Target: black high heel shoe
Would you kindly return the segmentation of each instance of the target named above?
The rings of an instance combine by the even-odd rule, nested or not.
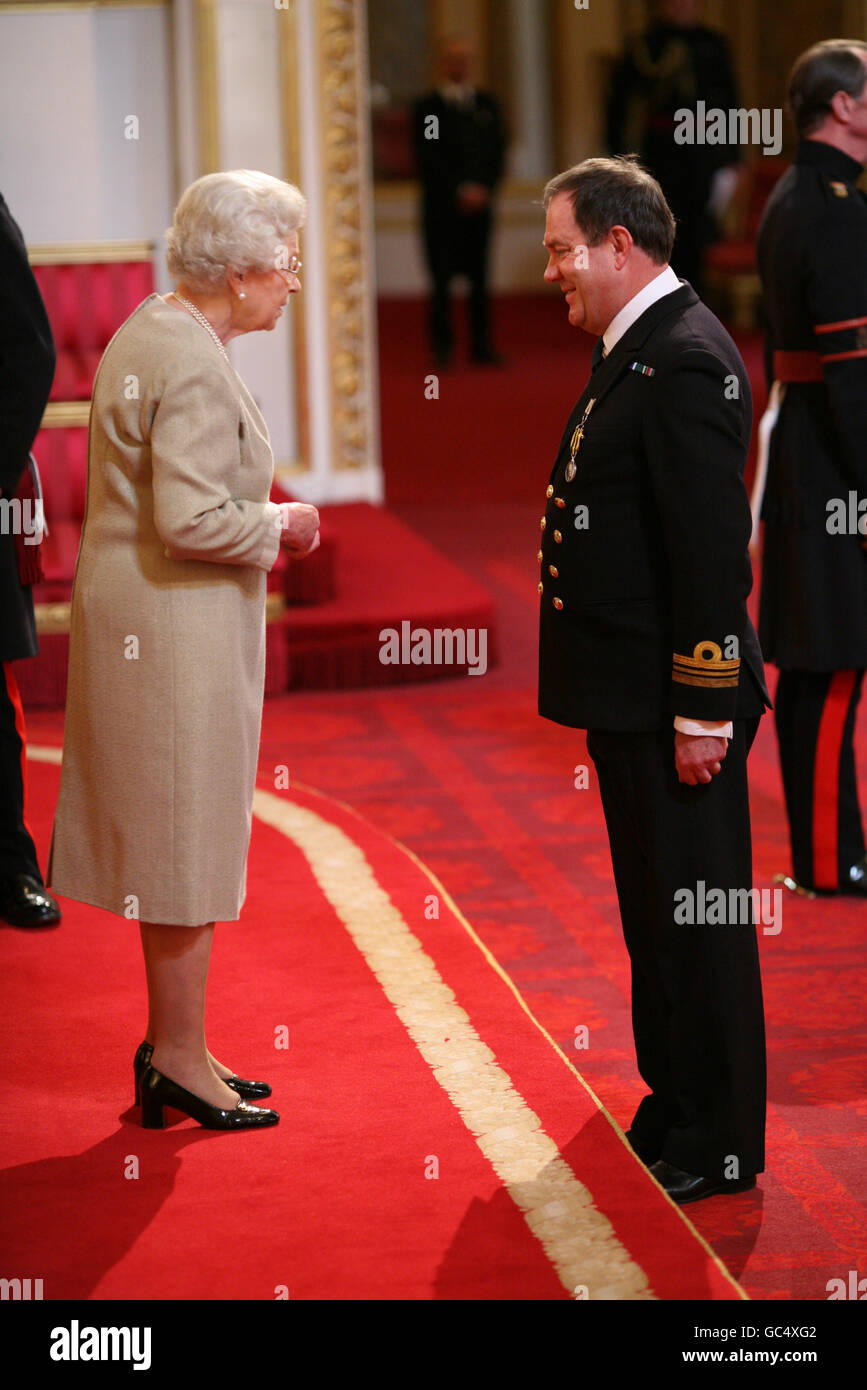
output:
[[[164,1129],[164,1107],[169,1106],[197,1120],[203,1127],[218,1130],[230,1130],[263,1127],[277,1124],[279,1120],[278,1112],[252,1105],[241,1098],[234,1109],[226,1110],[212,1105],[185,1089],[149,1064],[141,1077],[140,1088],[143,1128]]]
[[[265,1082],[245,1080],[235,1076],[228,1078],[222,1078],[228,1086],[244,1098],[264,1099],[272,1094],[271,1087]],[[141,1079],[145,1070],[150,1063],[154,1047],[145,1040],[138,1047],[134,1059],[135,1105],[140,1105],[140,1093]]]

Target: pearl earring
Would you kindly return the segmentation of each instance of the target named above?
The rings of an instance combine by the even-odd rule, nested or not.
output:
[[[242,300],[246,298],[245,292],[241,290],[238,294],[238,298]]]

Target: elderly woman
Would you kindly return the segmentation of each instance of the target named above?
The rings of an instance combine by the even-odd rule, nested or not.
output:
[[[172,294],[149,296],[117,331],[102,359],[94,385],[90,423],[87,504],[73,587],[66,728],[60,789],[48,864],[48,880],[58,893],[139,921],[150,1005],[146,1034],[133,1062],[144,1127],[162,1128],[164,1105],[186,1112],[207,1128],[240,1129],[278,1123],[278,1113],[250,1103],[271,1093],[266,1083],[243,1081],[207,1051],[204,1026],[207,971],[215,920],[237,921],[243,904],[264,687],[266,576],[283,546],[300,557],[318,545],[318,512],[312,506],[269,502],[274,467],[266,424],[224,350],[241,333],[273,330],[299,283],[298,236],[306,204],[296,187],[262,173],[241,170],[202,177],[186,189],[168,233],[168,269],[178,286]]]

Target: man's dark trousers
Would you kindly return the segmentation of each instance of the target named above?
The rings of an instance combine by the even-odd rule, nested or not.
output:
[[[447,220],[441,213],[425,217],[425,241],[432,284],[430,319],[431,337],[436,355],[441,359],[448,357],[453,348],[451,282],[456,275],[464,273],[469,279],[468,307],[472,356],[478,359],[491,351],[487,278],[488,257],[492,223],[491,208],[486,207],[466,214],[455,210]]]
[[[43,882],[32,837],[25,821],[26,740],[20,698],[11,663],[0,663],[0,808],[0,878],[22,874],[31,875],[39,884]]]
[[[711,1177],[744,1176],[763,1171],[766,1091],[765,1038],[757,940],[752,909],[731,924],[681,924],[675,920],[677,890],[725,889],[748,889],[752,886],[750,830],[746,762],[759,719],[735,719],[733,736],[720,771],[709,783],[692,787],[677,780],[673,727],[654,733],[587,732],[587,746],[598,774],[625,939],[632,965],[632,1014],[638,1069],[652,1092],[640,1104],[629,1133],[637,1146],[690,1173]]]

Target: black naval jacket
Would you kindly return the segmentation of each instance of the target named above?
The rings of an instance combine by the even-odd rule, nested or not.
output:
[[[55,367],[55,351],[45,307],[29,263],[23,237],[0,194],[0,490],[4,499],[13,497],[26,464],[49,395]],[[38,649],[31,588],[19,582],[14,536],[0,531],[0,662],[35,655]]]
[[[765,524],[759,630],[764,654],[782,669],[824,671],[867,668],[867,558],[858,533],[829,534],[828,501],[867,501],[867,196],[855,186],[862,167],[845,153],[820,141],[802,140],[795,161],[775,186],[762,217],[757,246],[767,330],[768,379],[773,379],[773,351],[818,354],[822,379],[811,382],[789,381],[771,439],[762,518]]]
[[[541,542],[539,714],[561,724],[594,730],[647,732],[672,726],[674,715],[716,722],[762,714],[769,702],[758,641],[745,607],[753,580],[748,550],[751,522],[743,474],[750,439],[752,400],[746,369],[732,339],[686,281],[678,289],[652,304],[619,340],[592,375],[567,424],[550,480]],[[572,437],[594,398],[575,457],[575,477],[567,481]]]

